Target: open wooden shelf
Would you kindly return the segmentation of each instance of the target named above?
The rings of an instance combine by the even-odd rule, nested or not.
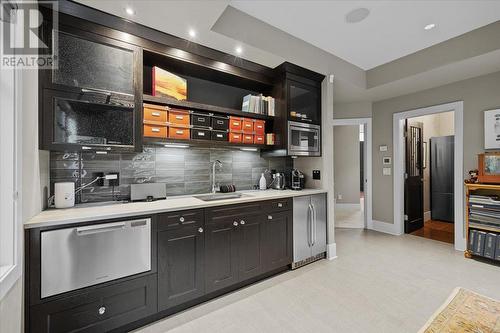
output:
[[[187,109],[205,111],[241,117],[246,117],[256,119],[260,119],[270,121],[274,119],[274,116],[270,116],[266,115],[244,112],[240,110],[228,108],[205,104],[194,102],[173,99],[162,97],[153,96],[145,94],[144,93],[143,98],[143,102],[165,105],[175,106]]]
[[[485,231],[488,231],[500,233],[500,227],[488,226],[481,225],[469,224],[469,228],[474,229]]]
[[[189,139],[191,140],[171,139],[164,139],[160,138],[144,137],[142,142],[145,144],[157,145],[174,144],[179,144],[190,145],[198,147],[215,147],[226,148],[230,149],[235,148],[239,149],[242,148],[255,148],[259,149],[270,148],[274,147],[271,145],[248,144],[236,143],[231,143],[227,141],[203,140]]]

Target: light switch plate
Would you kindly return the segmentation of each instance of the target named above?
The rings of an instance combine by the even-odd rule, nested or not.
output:
[[[391,168],[383,168],[383,175],[386,176],[390,176],[391,174],[391,170],[392,172]]]
[[[312,178],[315,180],[320,180],[320,170],[313,170],[312,173]]]
[[[382,152],[384,152],[388,151],[388,146],[386,145],[380,145],[379,147],[379,151]]]

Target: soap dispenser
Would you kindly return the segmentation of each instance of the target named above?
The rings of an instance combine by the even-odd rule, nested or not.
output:
[[[262,190],[266,190],[267,188],[267,184],[266,179],[264,175],[264,173],[262,173],[259,181],[259,189]]]

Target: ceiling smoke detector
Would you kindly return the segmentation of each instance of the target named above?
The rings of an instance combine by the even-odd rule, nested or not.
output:
[[[369,9],[365,8],[358,8],[353,10],[346,14],[345,19],[347,23],[358,23],[366,19],[370,13]]]

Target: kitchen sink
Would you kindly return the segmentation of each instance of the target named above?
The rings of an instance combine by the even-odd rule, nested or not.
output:
[[[213,194],[210,194],[193,196],[193,197],[203,201],[215,201],[220,200],[235,199],[248,196],[250,196],[246,194],[236,193],[217,193]]]

